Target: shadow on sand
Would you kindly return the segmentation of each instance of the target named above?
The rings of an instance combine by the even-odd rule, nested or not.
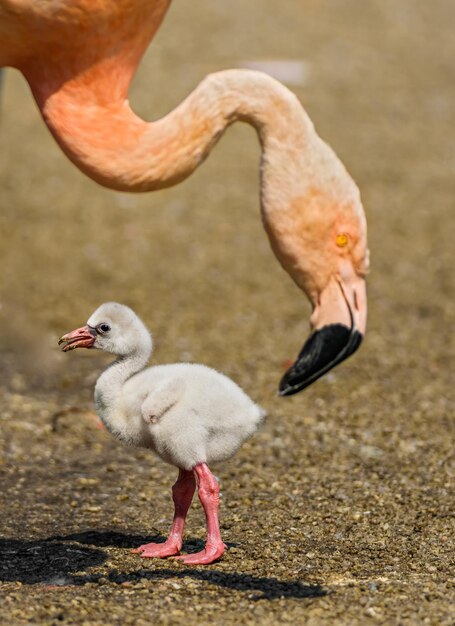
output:
[[[99,580],[102,574],[75,574],[100,565],[107,560],[107,554],[99,548],[105,547],[132,548],[150,541],[165,541],[161,535],[154,536],[128,535],[119,532],[107,531],[89,531],[62,536],[51,537],[43,540],[31,541],[0,538],[0,582],[20,581],[24,584],[42,584],[52,586],[81,585]],[[133,583],[143,579],[154,581],[172,578],[191,578],[224,588],[245,592],[255,593],[251,599],[298,598],[313,598],[327,595],[327,590],[318,585],[305,584],[297,580],[283,581],[273,577],[260,577],[239,573],[231,573],[215,569],[211,565],[204,568],[184,567],[176,565],[175,569],[169,568],[143,569],[126,572],[112,570],[107,577],[112,584]],[[190,539],[185,544],[185,551],[190,552],[200,550],[204,543],[198,539]]]
[[[39,583],[53,585],[75,584],[71,575],[75,572],[98,566],[107,560],[107,556],[102,550],[57,541],[41,540],[21,540],[0,538],[0,582],[10,582],[17,581],[26,584],[34,584]]]

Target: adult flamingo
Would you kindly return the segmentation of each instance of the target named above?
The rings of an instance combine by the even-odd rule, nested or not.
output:
[[[146,191],[171,186],[185,179],[202,163],[227,127],[236,121],[249,122],[256,130],[262,147],[260,192],[263,223],[279,262],[314,305],[311,321],[313,331],[299,355],[280,383],[280,395],[290,395],[303,389],[355,351],[360,344],[366,325],[366,301],[365,276],[368,265],[365,218],[357,187],[333,151],[318,137],[310,120],[296,97],[280,83],[265,74],[244,70],[230,70],[209,75],[176,109],[158,121],[147,123],[131,112],[127,98],[128,89],[139,61],[170,5],[169,0],[0,0],[0,67],[8,65],[19,69],[27,79],[45,122],[62,149],[75,165],[100,184],[117,190]]]

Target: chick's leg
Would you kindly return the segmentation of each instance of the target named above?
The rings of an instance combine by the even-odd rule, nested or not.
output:
[[[193,469],[194,473],[198,481],[198,493],[200,500],[205,512],[207,527],[207,537],[205,549],[197,553],[178,557],[186,564],[209,564],[215,561],[221,557],[225,551],[226,547],[221,538],[219,526],[218,510],[219,508],[219,486],[217,480],[205,463],[197,464]]]
[[[184,470],[180,469],[178,478],[172,489],[173,498],[175,509],[173,521],[169,536],[164,543],[153,543],[145,544],[132,551],[138,553],[143,558],[164,558],[170,556],[174,556],[179,553],[183,542],[183,533],[185,521],[189,507],[190,507],[196,486],[195,477],[192,471]]]

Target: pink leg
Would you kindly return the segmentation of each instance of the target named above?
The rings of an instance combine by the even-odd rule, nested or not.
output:
[[[205,463],[200,463],[192,469],[198,480],[198,494],[206,515],[207,531],[207,537],[205,549],[198,553],[177,557],[182,560],[185,564],[209,564],[220,558],[223,554],[226,548],[221,538],[219,526],[218,512],[219,504],[219,487],[218,482]]]
[[[163,543],[151,543],[143,545],[132,551],[138,553],[143,558],[151,558],[153,557],[162,558],[175,555],[179,553],[183,542],[183,532],[186,516],[194,494],[195,488],[195,478],[192,471],[184,470],[180,469],[178,478],[172,489],[173,499],[175,507],[174,517],[170,533],[168,539]]]

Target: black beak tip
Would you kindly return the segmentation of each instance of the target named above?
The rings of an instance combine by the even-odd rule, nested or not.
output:
[[[356,351],[362,342],[363,336],[356,328],[349,328],[342,324],[330,324],[312,333],[305,343],[296,361],[285,374],[280,382],[278,394],[283,397],[293,395],[303,390]]]

